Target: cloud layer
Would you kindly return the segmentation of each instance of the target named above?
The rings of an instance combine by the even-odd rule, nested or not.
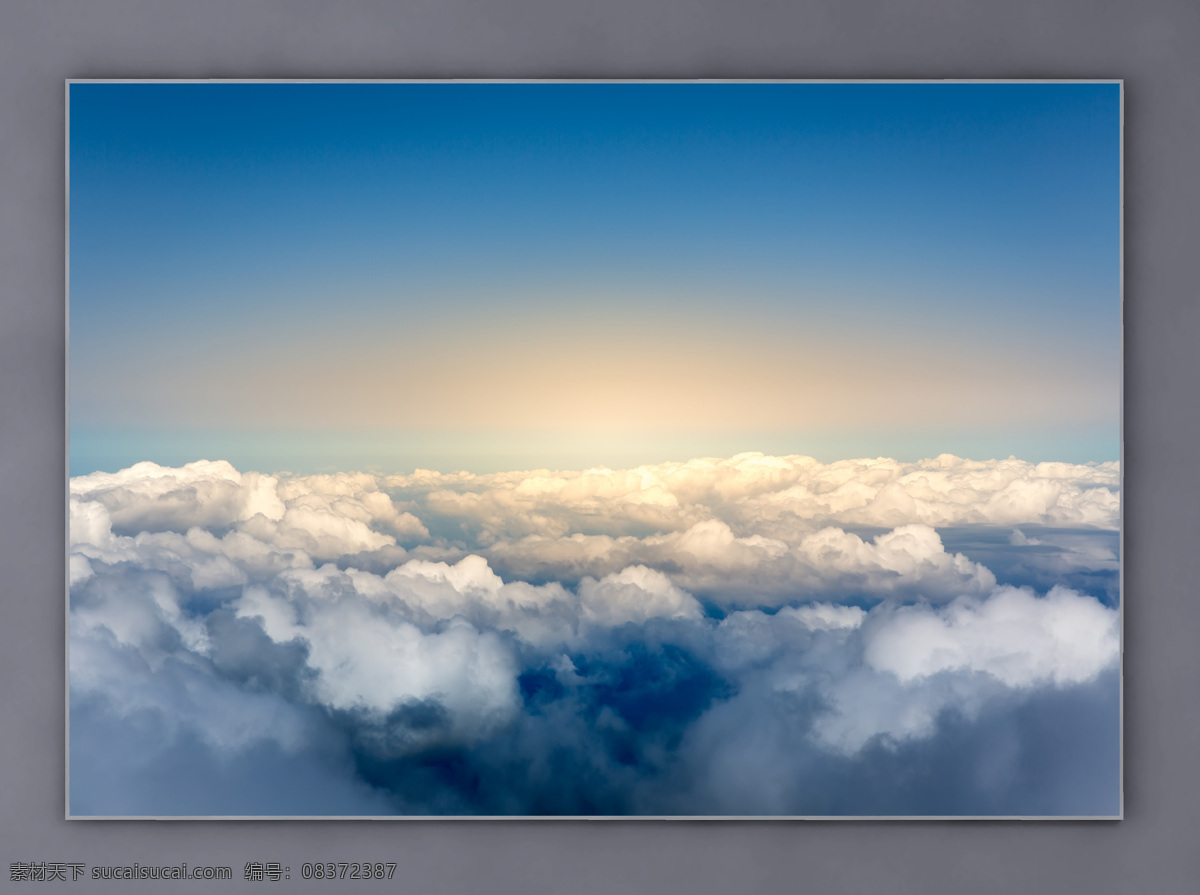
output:
[[[909,465],[881,459],[821,465],[810,458],[744,455],[619,471],[293,476],[239,472],[226,462],[198,462],[175,470],[148,463],[71,480],[71,597],[72,811],[77,814],[1061,814],[1116,813],[1118,785],[1115,757],[1119,621],[1110,591],[1092,586],[1115,575],[1115,557],[1106,545],[1120,513],[1117,466],[974,462],[946,456]],[[229,786],[267,762],[303,769],[312,789],[307,801],[283,785]],[[166,783],[182,761],[217,777],[209,789]],[[923,778],[918,771],[957,742],[956,762]],[[991,550],[948,550],[944,534]],[[1036,566],[1034,585],[1012,571]]]

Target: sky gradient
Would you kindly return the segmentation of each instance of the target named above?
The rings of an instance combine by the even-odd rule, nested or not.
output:
[[[256,468],[501,468],[654,462],[744,451],[914,459],[939,453],[1083,462],[1118,458],[1120,390],[1120,110],[1117,84],[85,84],[72,84],[70,102],[70,278],[72,474],[119,468],[143,458],[175,464],[220,456]]]

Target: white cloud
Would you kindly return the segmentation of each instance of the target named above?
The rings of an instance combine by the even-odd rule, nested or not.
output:
[[[795,607],[786,607],[780,610],[781,615],[794,617],[811,630],[851,630],[861,626],[866,616],[866,612],[860,608],[851,606],[840,606],[818,603]]]
[[[346,474],[282,478],[238,471],[228,463],[200,461],[175,470],[145,462],[118,473],[96,473],[71,480],[72,543],[101,550],[129,542],[113,541],[113,530],[133,536],[206,529],[221,545],[189,533],[193,551],[221,553],[236,561],[258,552],[263,573],[273,567],[340,560],[353,565],[357,554],[371,554],[395,567],[407,557],[399,543],[491,558],[518,577],[599,578],[639,563],[667,572],[684,589],[728,593],[738,580],[748,585],[750,603],[769,591],[786,601],[819,584],[832,586],[831,575],[864,576],[866,588],[888,590],[917,583],[929,593],[977,592],[992,586],[984,569],[944,550],[931,526],[972,524],[1115,526],[1119,507],[1117,464],[1089,466],[1009,460],[978,462],[947,456],[909,464],[879,459],[821,464],[810,458],[742,454],[724,461],[705,459],[625,470],[445,475],[424,470],[407,477]],[[872,525],[893,530],[871,540],[847,529]]]
[[[444,583],[458,595],[476,595],[484,598],[496,595],[504,585],[502,579],[493,572],[483,558],[475,555],[470,555],[453,565],[442,562],[412,560],[395,570],[395,574],[410,580],[416,579],[437,584]]]
[[[250,587],[236,605],[239,617],[261,618],[267,635],[279,643],[300,639],[308,646],[308,664],[316,673],[314,699],[334,708],[386,713],[413,701],[435,700],[451,713],[454,738],[478,736],[509,719],[517,708],[516,677],[519,672],[513,650],[493,631],[481,631],[463,618],[455,618],[439,630],[425,631],[406,617],[402,606],[360,595],[351,576],[328,565],[316,570],[293,570],[279,575],[277,593]]]
[[[69,538],[72,545],[81,544],[103,546],[108,543],[112,536],[111,526],[112,522],[110,514],[104,505],[96,501],[79,499],[72,497],[69,502]]]
[[[835,527],[794,533],[791,543],[757,535],[739,537],[721,520],[711,518],[682,531],[636,538],[577,534],[555,539],[536,536],[494,544],[486,553],[517,575],[553,574],[561,578],[598,577],[637,563],[668,571],[675,584],[729,606],[778,605],[815,596],[833,596],[845,592],[882,596],[916,592],[931,598],[946,599],[966,593],[987,593],[996,583],[990,570],[960,554],[947,553],[936,530],[924,525],[907,525],[868,540]]]
[[[813,467],[809,474],[787,489],[770,492],[745,502],[747,516],[764,521],[792,518],[836,520],[844,524],[891,526],[918,523],[934,526],[973,524],[1009,525],[1022,523],[1077,524],[1115,527],[1119,517],[1119,468],[1116,462],[1088,465],[1056,463],[1035,464],[1017,460],[970,461],[948,455],[912,463],[901,463],[891,460],[854,460]]]
[[[943,607],[916,605],[877,607],[862,627],[862,666],[821,684],[832,709],[818,720],[814,729],[821,742],[836,750],[853,754],[878,734],[901,740],[930,736],[939,713],[949,708],[974,717],[989,700],[1018,691],[1083,684],[1096,678],[1119,661],[1119,613],[1094,599],[1057,586],[1042,598],[1025,589],[1001,587],[985,598],[963,597]]]
[[[94,573],[87,558],[81,554],[72,554],[69,558],[69,583],[71,587],[75,587],[90,578]]]
[[[281,550],[303,551],[319,561],[396,545],[396,539],[427,540],[429,531],[412,515],[398,511],[388,495],[380,491],[375,477],[363,474],[345,474],[284,478],[252,472],[240,473],[228,462],[198,461],[173,470],[147,461],[116,473],[99,472],[71,479],[72,540],[102,547],[113,528],[131,532],[185,532],[193,528],[238,530]]]
[[[980,672],[991,675],[1010,687],[1028,687],[1048,684],[1063,685],[1087,681],[1116,660],[1119,648],[1118,614],[1095,600],[1058,586],[1041,599],[1028,590],[1005,587],[983,600],[963,597],[938,611],[929,606],[907,606],[896,609],[884,622],[865,635],[864,659],[875,670],[890,672],[904,683],[946,671]]]
[[[314,717],[346,717],[359,741],[395,760],[430,749],[517,742],[540,724],[568,724],[589,761],[604,753],[606,737],[636,737],[638,728],[614,704],[588,709],[630,655],[671,644],[683,680],[702,662],[713,695],[699,700],[678,748],[728,758],[761,736],[845,759],[880,741],[903,743],[933,736],[947,710],[972,719],[997,704],[1095,681],[1119,660],[1118,612],[1076,589],[1039,583],[1037,591],[1000,584],[986,565],[948,548],[934,525],[981,526],[1010,564],[1037,565],[1039,581],[1080,568],[1099,573],[1117,567],[1111,548],[1079,531],[1116,524],[1118,467],[938,458],[913,464],[873,459],[821,465],[810,458],[749,455],[627,470],[375,477],[367,474],[293,477],[240,473],[227,463],[198,463],[171,470],[151,464],[74,479],[71,488],[71,683],[73,695],[103,703],[119,718],[154,712],[168,731],[192,731],[214,750],[239,751],[266,740],[294,752],[313,734]],[[551,675],[565,693],[535,721],[521,692],[525,674]],[[786,806],[796,793],[760,774],[753,781],[759,806]],[[669,748],[658,743],[643,751],[667,768]]]
[[[114,535],[107,531],[90,542],[77,543],[73,546],[72,563],[80,562],[112,564],[129,563],[144,569],[165,572],[180,585],[195,590],[238,587],[251,580],[268,578],[287,568],[312,567],[312,560],[305,551],[280,549],[240,531],[232,531],[219,538],[205,529],[192,528],[183,534],[169,531],[150,533],[142,532],[130,537]]]
[[[291,751],[303,745],[306,724],[296,711],[272,693],[249,693],[214,674],[205,658],[210,646],[205,624],[182,611],[179,595],[164,574],[121,571],[91,575],[70,616],[70,672],[72,697],[102,697],[111,712],[122,718],[146,711],[160,716],[172,732],[187,729],[214,748],[234,752],[257,742],[270,740]]]
[[[750,453],[726,459],[701,459],[621,470],[543,471],[481,475],[420,471],[409,476],[388,476],[379,482],[398,505],[453,542],[510,565],[517,574],[534,574],[543,562],[553,574],[602,576],[630,564],[655,564],[653,550],[691,567],[762,566],[762,560],[799,546],[805,536],[820,529],[903,528],[907,526],[1022,525],[1087,526],[1115,529],[1119,519],[1119,466],[1115,463],[1085,465],[1004,460],[972,461],[946,455],[909,464],[881,458],[823,463],[804,456],[774,457]]]
[[[179,468],[168,468],[146,461],[115,473],[97,472],[71,479],[72,497],[102,504],[108,511],[115,526],[136,530],[184,529],[194,526],[222,526],[260,514],[269,519],[280,519],[285,508],[276,493],[277,479],[257,473],[240,473],[226,461],[198,461]]]
[[[618,573],[608,575],[599,580],[587,577],[578,586],[583,618],[590,622],[608,625],[645,622],[653,618],[686,619],[699,619],[703,614],[702,607],[693,597],[674,585],[666,575],[645,566],[630,566]]]

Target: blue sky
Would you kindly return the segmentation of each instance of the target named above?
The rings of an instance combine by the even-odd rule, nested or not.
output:
[[[1080,461],[1116,459],[1119,445],[1119,87],[1114,84],[404,84],[73,84],[70,101],[70,278],[72,473],[115,468],[146,458],[175,463],[216,455],[276,468],[436,466],[444,456],[467,468],[659,461],[749,449],[780,453],[1009,456]],[[314,458],[287,447],[317,435],[332,447]]]

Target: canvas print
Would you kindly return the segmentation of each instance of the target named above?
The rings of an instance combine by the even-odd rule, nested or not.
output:
[[[71,82],[68,89],[69,521],[69,817],[1119,817],[1121,810],[1121,83]]]

